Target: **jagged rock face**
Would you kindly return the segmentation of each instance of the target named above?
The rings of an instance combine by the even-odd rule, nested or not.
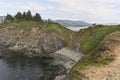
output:
[[[65,41],[59,36],[53,33],[51,34],[47,35],[49,34],[42,34],[42,35],[38,37],[38,46],[40,47],[44,54],[45,53],[50,53],[55,52],[55,51],[60,49],[66,46],[67,45]]]
[[[63,38],[58,35],[54,33],[49,34],[47,33],[43,33],[40,35],[36,36],[33,38],[31,39],[34,41],[34,45],[30,44],[29,43],[28,45],[29,41],[27,42],[26,40],[27,44],[26,43],[21,41],[22,42],[12,41],[12,42],[8,40],[9,41],[7,41],[0,39],[0,47],[3,54],[2,53],[3,58],[11,57],[21,55],[21,56],[30,57],[41,57],[54,52],[66,46],[67,44],[64,40]]]

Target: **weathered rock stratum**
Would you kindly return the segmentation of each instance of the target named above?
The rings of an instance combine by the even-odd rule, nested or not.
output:
[[[38,28],[32,28],[26,29],[20,28],[11,27],[7,28],[1,28],[0,31],[0,44],[1,52],[0,56],[4,58],[10,57],[13,56],[11,57],[18,55],[24,56],[27,57],[31,57],[29,58],[37,56],[38,57],[45,56],[50,53],[52,53],[66,46],[67,44],[62,37],[58,35],[55,33],[46,33],[44,32],[40,33],[40,29]]]

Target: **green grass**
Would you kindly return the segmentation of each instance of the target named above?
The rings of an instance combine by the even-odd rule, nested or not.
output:
[[[63,37],[68,44],[68,47],[71,47],[73,45],[70,45],[71,41],[72,40],[71,35],[75,33],[75,32],[65,27],[60,25],[61,24],[55,23],[50,23],[52,24],[48,24],[46,28],[45,26],[44,32],[47,33],[55,33]]]
[[[39,22],[33,21],[14,21],[12,22],[4,23],[0,24],[0,26],[7,27],[41,27],[46,23],[41,22],[43,23]]]
[[[91,27],[84,30],[84,34],[82,30],[81,32],[80,30],[79,34],[82,33],[83,35],[80,37],[84,37],[80,40],[82,51],[82,52],[86,54],[93,50],[96,46],[97,47],[98,44],[109,34],[115,31],[120,30],[120,27],[118,26],[111,26],[107,27],[109,26],[105,27],[107,26],[100,27],[96,26],[97,27]]]
[[[48,24],[47,26],[44,30],[44,32],[50,33],[54,32],[60,35],[64,34],[63,33],[67,33],[68,34],[72,32],[71,30],[64,27],[57,23],[50,23],[52,24]],[[65,31],[66,32],[64,32],[64,31]]]

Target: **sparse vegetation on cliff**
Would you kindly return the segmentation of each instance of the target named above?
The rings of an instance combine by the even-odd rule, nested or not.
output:
[[[91,66],[92,65],[103,65],[108,63],[114,60],[114,55],[110,54],[109,55],[109,51],[111,51],[111,49],[115,49],[114,48],[113,43],[114,45],[117,41],[117,36],[116,38],[113,36],[116,36],[111,34],[117,31],[119,32],[120,31],[120,27],[119,25],[117,26],[101,26],[97,25],[94,27],[88,27],[90,28],[80,30],[77,34],[77,39],[76,43],[79,39],[79,43],[81,44],[81,48],[80,46],[82,52],[84,53],[84,57],[82,57],[82,59],[76,64],[67,77],[68,79],[69,80],[80,80],[82,79],[80,78],[85,76],[81,73],[81,69],[87,68]],[[112,46],[113,46],[113,47],[109,47]]]

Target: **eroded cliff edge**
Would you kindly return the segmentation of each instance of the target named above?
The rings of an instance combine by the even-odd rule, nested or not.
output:
[[[14,27],[8,26],[10,27],[1,27],[0,30],[0,43],[1,53],[1,57],[5,58],[15,55],[13,56],[18,55],[22,55],[26,57],[33,57],[37,56],[35,57],[47,56],[47,55],[56,51],[67,46],[67,38],[69,38],[68,34],[69,36],[70,34],[68,33],[72,33],[73,32],[68,29],[56,23],[49,23],[49,25],[48,23],[44,29],[42,28],[44,27],[33,27],[35,26],[29,27]],[[66,33],[63,32],[66,31]]]

